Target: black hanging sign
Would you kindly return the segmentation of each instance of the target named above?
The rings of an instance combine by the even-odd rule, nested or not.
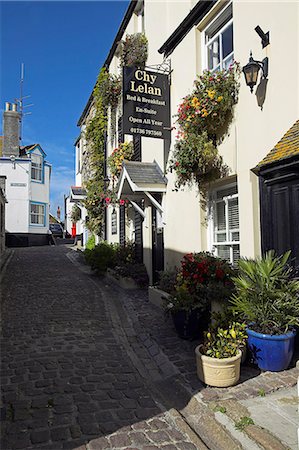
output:
[[[169,79],[168,75],[135,67],[123,67],[123,133],[127,134],[166,139],[170,139],[170,94]]]

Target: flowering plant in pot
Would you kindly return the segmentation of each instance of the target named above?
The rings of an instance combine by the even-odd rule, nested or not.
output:
[[[240,347],[245,341],[246,336],[244,331],[240,330],[236,324],[232,323],[229,327],[225,329],[219,327],[212,329],[205,333],[204,343],[195,348],[197,367],[197,372],[199,379],[210,386],[225,387],[232,386],[238,382],[240,374],[241,352]]]
[[[279,371],[287,369],[293,356],[295,335],[294,327],[299,325],[299,280],[289,278],[291,269],[286,265],[290,255],[290,251],[279,257],[275,255],[274,251],[269,251],[261,258],[255,260],[243,259],[239,260],[239,276],[234,278],[236,292],[233,296],[231,302],[236,312],[240,314],[247,323],[248,345],[254,360],[262,370]]]
[[[212,298],[227,299],[231,296],[233,289],[233,284],[231,280],[234,271],[227,262],[206,252],[190,253],[184,256],[176,280],[173,293],[169,301],[166,302],[166,308],[171,314],[178,333],[181,337],[188,338],[198,336],[201,330],[207,327],[210,320],[210,306]]]

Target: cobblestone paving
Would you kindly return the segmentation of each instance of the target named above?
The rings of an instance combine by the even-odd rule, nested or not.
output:
[[[63,247],[50,247],[17,248],[7,269],[2,285],[1,400],[2,434],[1,449],[49,449],[86,448],[85,444],[89,442],[87,449],[124,448],[151,449],[162,448],[166,450],[179,449],[195,449],[188,436],[177,430],[169,414],[157,400],[150,386],[151,380],[159,380],[177,370],[166,358],[155,361],[134,334],[129,320],[122,316],[113,296],[113,290],[78,269],[66,256],[67,250]]]
[[[194,352],[198,341],[185,341],[178,338],[169,319],[165,318],[161,310],[149,303],[146,290],[124,291],[105,280],[90,275],[89,268],[81,264],[79,254],[61,247],[51,247],[16,249],[3,280],[2,303],[1,388],[2,450],[27,449],[50,449],[55,450],[71,448],[79,450],[124,449],[152,450],[162,448],[166,450],[203,448],[190,435],[179,429],[168,408],[181,410],[194,394],[206,403],[216,400],[230,398],[238,400],[257,395],[260,390],[267,392],[296,384],[296,368],[280,373],[261,373],[253,367],[246,366],[241,369],[241,381],[236,387],[221,389],[204,387],[197,379]],[[180,395],[179,386],[183,386],[184,396]]]

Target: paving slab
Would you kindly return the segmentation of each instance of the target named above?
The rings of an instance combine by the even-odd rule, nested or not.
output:
[[[255,423],[269,430],[273,435],[278,437],[286,446],[293,450],[298,450],[298,395],[297,387],[295,385],[294,387],[280,390],[266,395],[263,397],[257,397],[241,401],[241,402],[249,411],[251,416]]]

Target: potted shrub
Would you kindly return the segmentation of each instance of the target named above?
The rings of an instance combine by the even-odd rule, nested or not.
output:
[[[198,336],[201,330],[206,329],[210,320],[210,310],[211,300],[215,298],[219,300],[229,299],[233,290],[233,284],[231,278],[234,272],[230,265],[226,262],[206,252],[190,253],[185,255],[181,263],[181,268],[178,273],[174,291],[166,305],[167,310],[171,312],[175,327],[180,337],[186,338],[190,338]]]
[[[295,331],[294,327],[299,325],[299,280],[289,278],[291,270],[287,265],[290,251],[278,258],[273,251],[268,251],[264,257],[255,260],[243,259],[239,261],[239,276],[234,279],[236,291],[231,301],[234,308],[247,321],[248,345],[254,360],[261,370],[278,371],[287,369],[291,361],[294,350]]]
[[[240,316],[229,306],[226,306],[223,311],[212,312],[211,317],[211,327],[214,331],[219,328],[223,328],[223,329],[232,327],[236,335],[236,339],[239,339],[239,343],[238,348],[241,350],[242,354],[241,360],[241,364],[245,363],[246,359],[247,353],[246,341],[248,337],[246,331],[247,326],[245,322],[241,320]]]
[[[195,348],[198,378],[207,385],[218,387],[226,387],[234,385],[238,382],[240,375],[240,366],[242,353],[239,348],[245,341],[245,331],[237,332],[234,323],[226,329],[218,328],[209,330],[205,335],[204,343]]]

